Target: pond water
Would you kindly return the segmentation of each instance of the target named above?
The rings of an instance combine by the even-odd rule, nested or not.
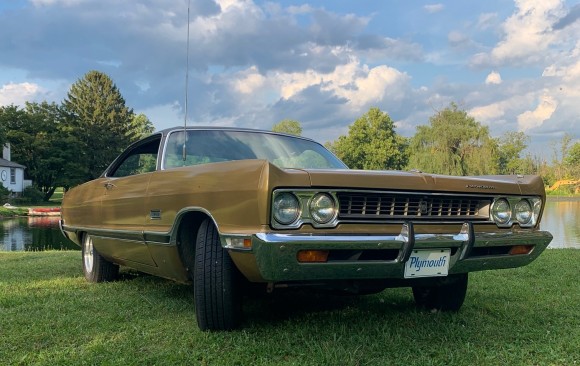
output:
[[[62,235],[58,227],[59,217],[22,217],[23,218],[0,219],[0,251],[37,251],[49,249],[61,250],[66,249],[81,249]],[[573,248],[580,249],[580,199],[575,200],[551,200],[547,203],[542,221],[542,229],[551,232],[554,238],[549,248]]]
[[[59,223],[60,217],[56,216],[42,216],[34,217],[24,217],[5,219],[0,220],[0,250],[9,251],[38,251],[50,249],[62,250],[63,249],[79,249],[81,248],[63,236],[59,228]]]

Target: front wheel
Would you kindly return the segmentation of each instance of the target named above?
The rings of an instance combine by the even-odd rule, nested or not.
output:
[[[432,286],[416,286],[412,287],[413,294],[416,304],[420,307],[430,309],[434,309],[442,311],[458,311],[462,306],[466,296],[468,280],[468,273],[451,275],[442,279]]]
[[[206,219],[201,225],[198,231],[195,247],[194,284],[194,295],[196,316],[199,328],[203,330],[230,330],[238,327],[242,317],[242,301],[240,280],[241,276],[226,250],[222,248],[218,233],[216,228],[211,220]]]
[[[106,282],[115,280],[118,276],[119,270],[119,266],[107,260],[98,253],[94,247],[92,238],[89,234],[85,234],[83,238],[82,245],[83,272],[86,280],[89,282]]]

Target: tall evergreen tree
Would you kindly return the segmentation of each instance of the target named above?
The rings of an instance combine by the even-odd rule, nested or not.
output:
[[[402,169],[407,164],[407,140],[395,132],[395,127],[394,123],[387,113],[382,112],[379,108],[373,107],[350,126],[348,135],[339,137],[336,141],[326,145],[351,168],[356,169],[376,170],[395,169]]]
[[[98,71],[90,71],[73,84],[63,105],[68,114],[68,122],[79,141],[78,151],[80,160],[86,163],[87,180],[97,178],[108,165],[132,140],[131,125],[134,114],[132,109],[127,107],[124,99],[114,83],[106,74]]]

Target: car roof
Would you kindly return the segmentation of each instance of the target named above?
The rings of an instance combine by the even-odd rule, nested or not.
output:
[[[157,134],[162,134],[165,136],[172,132],[178,131],[182,131],[185,129],[189,131],[198,130],[230,131],[237,132],[242,132],[263,133],[268,134],[285,136],[307,140],[315,142],[321,144],[317,141],[307,137],[290,134],[266,130],[248,128],[234,127],[212,126],[177,126],[169,128],[154,132],[152,135]]]

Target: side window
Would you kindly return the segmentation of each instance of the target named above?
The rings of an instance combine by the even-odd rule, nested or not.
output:
[[[160,141],[160,136],[153,140],[147,141],[142,144],[135,146],[129,151],[125,153],[123,158],[116,165],[108,175],[110,177],[122,177],[152,172],[156,170],[157,157]]]

